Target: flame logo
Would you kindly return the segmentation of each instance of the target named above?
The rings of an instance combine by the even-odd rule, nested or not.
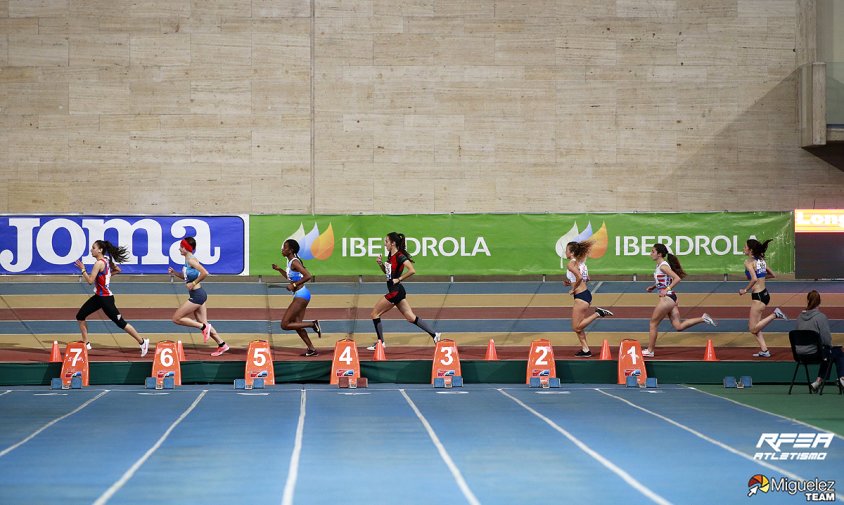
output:
[[[285,240],[290,239],[296,240],[300,246],[299,257],[303,260],[309,260],[314,259],[321,260],[325,260],[331,257],[334,247],[334,235],[331,222],[325,232],[321,234],[316,224],[309,233],[305,234],[303,224],[300,223],[299,229]]]
[[[565,234],[559,238],[556,244],[556,252],[561,259],[561,268],[563,268],[566,257],[565,254],[566,246],[570,241],[578,242],[588,240],[592,241],[593,245],[588,255],[589,258],[600,258],[604,256],[607,250],[608,244],[608,236],[605,221],[598,231],[593,233],[590,221],[582,232],[578,231],[577,223],[573,224],[572,228]]]

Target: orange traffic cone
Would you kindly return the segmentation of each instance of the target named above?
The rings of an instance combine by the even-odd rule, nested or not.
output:
[[[63,362],[60,349],[57,341],[54,341],[52,345],[51,353],[49,362]]]
[[[487,350],[485,356],[485,360],[490,361],[499,360],[493,339],[490,339],[488,345]]]
[[[715,352],[713,344],[711,339],[708,339],[703,360],[706,361],[718,361]]]
[[[386,361],[387,359],[383,345],[382,340],[378,339],[374,353],[373,361]]]
[[[600,360],[612,360],[611,352],[609,347],[608,340],[604,338],[603,342],[600,355]]]
[[[179,340],[177,342],[177,350],[180,362],[185,362],[187,361],[185,353],[182,342],[183,341]]]

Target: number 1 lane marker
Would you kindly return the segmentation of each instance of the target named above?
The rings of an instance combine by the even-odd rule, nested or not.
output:
[[[632,487],[651,500],[655,503],[662,505],[668,505],[672,502],[670,502],[641,483],[628,473],[594,450],[563,428],[558,425],[548,418],[515,397],[504,391],[499,388],[499,392],[513,401],[540,419],[564,436],[581,450],[618,476]]]

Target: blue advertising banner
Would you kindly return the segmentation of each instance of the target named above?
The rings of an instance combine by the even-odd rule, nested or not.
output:
[[[79,258],[88,266],[95,262],[90,253],[90,246],[94,241],[103,239],[128,249],[130,259],[120,265],[125,274],[166,274],[169,265],[177,269],[185,263],[179,251],[178,241],[187,236],[195,237],[197,244],[196,258],[213,274],[248,275],[248,216],[131,216],[95,215],[0,215],[0,274],[73,274],[78,272],[73,263]]]

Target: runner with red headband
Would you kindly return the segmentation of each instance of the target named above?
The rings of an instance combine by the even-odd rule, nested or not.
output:
[[[205,343],[211,337],[219,346],[210,356],[219,356],[229,350],[229,346],[221,339],[212,325],[208,322],[206,305],[207,294],[200,284],[208,275],[207,271],[196,258],[193,253],[196,248],[196,240],[192,237],[188,237],[180,241],[179,251],[185,258],[185,264],[181,273],[169,266],[168,273],[184,280],[189,291],[189,298],[173,315],[172,320],[175,324],[200,329]]]

